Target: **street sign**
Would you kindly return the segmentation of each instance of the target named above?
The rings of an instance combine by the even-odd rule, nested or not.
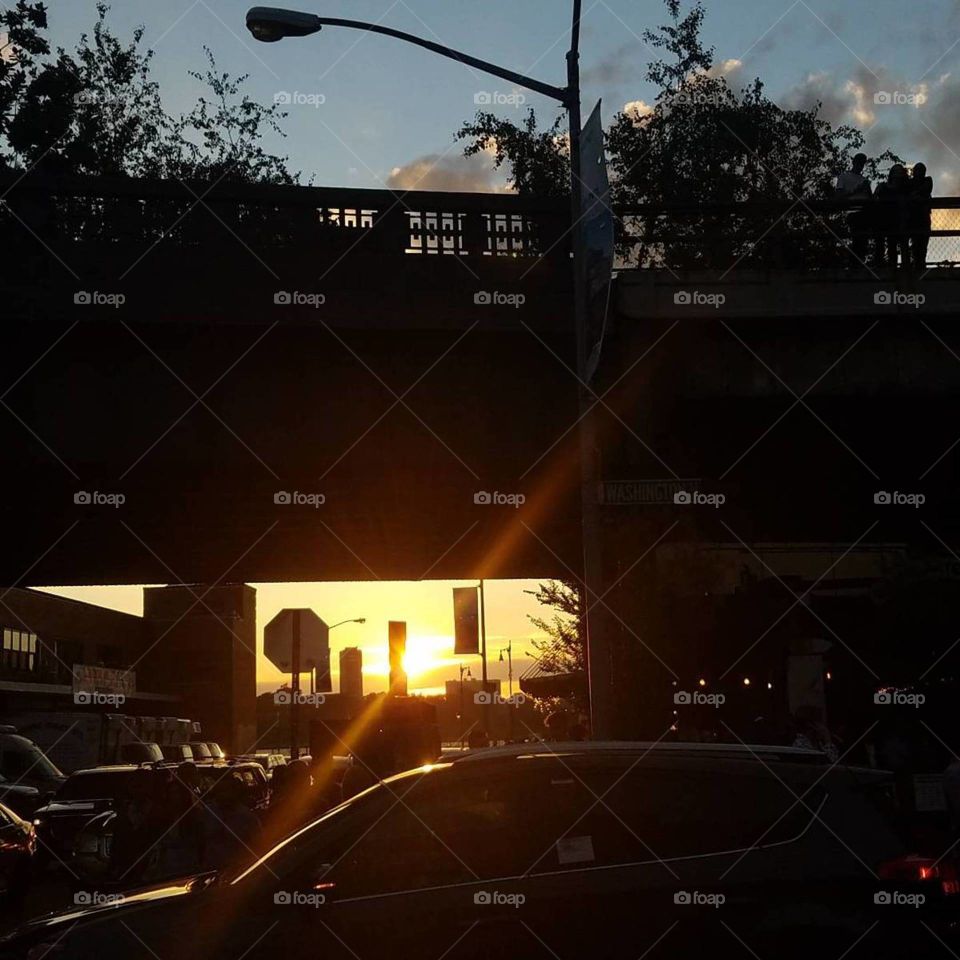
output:
[[[476,586],[465,588],[453,588],[455,641],[455,655],[479,655],[479,628],[478,595]]]
[[[581,133],[580,145],[581,163],[582,227],[588,307],[588,332],[590,347],[586,380],[590,382],[598,366],[606,329],[610,289],[615,249],[615,227],[610,198],[610,191],[604,147],[604,140],[600,113],[602,104],[598,101]]]
[[[329,663],[329,627],[313,610],[287,608],[280,611],[264,628],[264,655],[281,671],[287,673],[294,671],[293,657],[294,617],[299,614],[300,624],[300,670],[311,670],[317,667],[327,667]]]
[[[687,492],[698,491],[702,483],[701,479],[650,479],[627,481],[601,481],[598,486],[598,501],[601,505],[612,506],[634,506],[675,504],[675,494]]]

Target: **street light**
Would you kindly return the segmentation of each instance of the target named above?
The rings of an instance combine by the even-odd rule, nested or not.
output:
[[[305,36],[319,31],[322,27],[314,15],[279,8],[255,7],[248,11],[246,19],[247,26],[255,38],[263,42],[275,42],[287,37]]]
[[[578,424],[581,474],[581,524],[583,544],[584,596],[581,626],[586,644],[591,710],[591,726],[595,736],[610,738],[612,720],[609,713],[612,676],[607,654],[590,636],[591,596],[600,594],[601,576],[598,502],[596,498],[595,439],[589,378],[591,346],[588,339],[587,312],[586,260],[582,225],[583,209],[581,169],[581,124],[579,46],[582,0],[573,0],[570,50],[566,53],[567,85],[561,88],[411,34],[366,21],[324,17],[280,8],[254,7],[247,12],[247,28],[257,40],[275,42],[286,37],[304,36],[318,32],[325,26],[338,26],[386,35],[422,47],[440,55],[544,95],[559,102],[568,112],[570,136],[571,220],[574,284],[574,312],[576,336],[579,412]]]
[[[349,623],[354,623],[363,624],[366,622],[366,618],[355,618],[341,621],[332,625],[328,627],[328,630],[332,630],[336,627]]]
[[[463,714],[463,679],[465,674],[468,678],[472,676],[469,666],[466,667],[462,664],[458,664],[459,670],[459,711],[458,716],[460,732],[460,737],[461,749],[463,748],[464,740],[463,733],[464,735],[463,725],[464,721]]]

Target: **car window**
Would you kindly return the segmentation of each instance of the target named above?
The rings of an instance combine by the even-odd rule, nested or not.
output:
[[[580,856],[594,865],[612,865],[709,854],[783,842],[796,838],[810,822],[823,792],[814,790],[799,804],[795,797],[803,791],[795,786],[792,791],[764,770],[755,775],[719,775],[714,772],[679,771],[641,768],[581,774],[592,798],[576,823],[569,828],[564,839],[590,838],[570,845],[566,858]],[[538,872],[551,862],[549,857],[538,866]],[[734,795],[742,802],[729,802]]]
[[[522,875],[529,872],[561,868],[573,869],[584,864],[583,843],[579,833],[567,838],[565,832],[596,798],[582,783],[554,764],[541,764],[505,778],[465,774],[427,777],[390,805],[388,811],[360,838],[344,838],[338,847],[324,849],[316,861],[317,867],[324,857],[335,864],[327,879],[336,884],[338,898],[404,891]]]

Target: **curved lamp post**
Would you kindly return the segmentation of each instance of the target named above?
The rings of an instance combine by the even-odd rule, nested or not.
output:
[[[566,55],[567,86],[557,87],[426,39],[378,24],[349,19],[325,17],[287,9],[261,6],[251,8],[246,15],[246,25],[256,39],[265,42],[275,42],[288,37],[301,37],[320,32],[324,26],[341,27],[385,35],[422,47],[432,52],[557,100],[568,112],[570,137],[571,215],[574,285],[574,307],[580,416],[578,423],[581,470],[581,520],[583,545],[584,595],[581,628],[586,644],[593,735],[600,738],[609,737],[611,731],[610,702],[612,674],[605,651],[600,649],[600,636],[590,637],[591,598],[600,594],[601,574],[595,443],[589,375],[590,346],[587,333],[586,262],[582,225],[583,209],[580,142],[581,128],[579,45],[582,0],[573,0],[571,47]]]

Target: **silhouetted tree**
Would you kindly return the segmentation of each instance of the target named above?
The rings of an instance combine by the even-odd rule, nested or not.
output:
[[[532,642],[538,653],[538,661],[546,673],[570,673],[585,669],[585,653],[580,638],[581,599],[579,590],[572,584],[556,579],[539,584],[537,591],[524,591],[533,596],[542,605],[550,608],[554,611],[550,619],[528,615],[532,624],[548,636],[547,640]]]
[[[758,78],[736,93],[700,37],[706,10],[699,1],[684,15],[679,0],[665,0],[669,22],[643,34],[647,44],[665,55],[649,64],[645,76],[659,91],[652,105],[616,114],[606,137],[614,204],[623,210],[641,205],[689,205],[692,214],[685,221],[680,213],[640,216],[621,224],[621,250],[644,262],[664,261],[672,266],[712,265],[739,259],[759,263],[775,255],[808,261],[836,253],[830,238],[843,232],[842,226],[799,205],[789,218],[755,213],[739,220],[728,212],[706,214],[704,204],[755,201],[789,204],[830,197],[833,180],[863,145],[863,133],[848,124],[835,126],[821,116],[820,104],[809,110],[786,110],[767,97]],[[521,193],[555,195],[566,191],[569,172],[568,140],[560,117],[547,131],[539,133],[532,109],[522,126],[484,112],[458,130],[457,139],[470,139],[464,151],[469,155],[492,146],[497,167],[509,163],[512,186]],[[902,161],[887,150],[869,164],[868,175],[877,178],[879,165]]]
[[[191,77],[207,84],[212,97],[201,96],[188,115],[172,118],[164,109],[159,86],[150,76],[153,51],[142,49],[143,27],[137,27],[128,43],[116,38],[107,24],[108,5],[100,1],[92,34],[82,34],[72,55],[60,47],[52,59],[46,38],[47,18],[43,4],[20,0],[15,8],[0,14],[0,32],[7,34],[0,66],[0,158],[6,167],[76,174],[291,183],[298,178],[287,169],[286,158],[271,154],[261,143],[266,132],[283,135],[278,122],[284,115],[277,105],[261,106],[239,90],[247,76],[234,77],[218,72],[212,52],[205,48],[208,64],[205,73],[191,72]]]

